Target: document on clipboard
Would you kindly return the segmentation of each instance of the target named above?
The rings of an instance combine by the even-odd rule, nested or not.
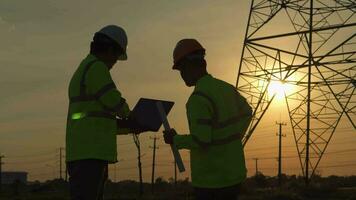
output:
[[[174,102],[170,101],[161,100],[144,98],[140,98],[138,102],[131,112],[131,114],[135,119],[138,124],[143,127],[148,131],[150,131],[157,132],[163,123],[158,109],[157,108],[157,102],[160,102],[167,116],[174,104]]]

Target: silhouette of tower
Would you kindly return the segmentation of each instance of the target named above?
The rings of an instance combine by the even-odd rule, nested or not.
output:
[[[252,121],[243,141],[245,145],[277,94],[268,94],[268,87],[271,82],[278,81],[282,84],[288,85],[289,90],[284,92],[284,97],[287,107],[302,170],[307,185],[314,173],[341,119],[347,119],[355,129],[356,113],[356,97],[355,93],[356,81],[356,2],[352,0],[252,0],[238,74],[236,86],[240,93],[247,98],[254,111]]]

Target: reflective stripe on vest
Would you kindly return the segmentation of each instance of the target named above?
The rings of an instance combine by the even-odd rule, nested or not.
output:
[[[215,103],[212,99],[212,98],[205,94],[199,91],[195,91],[192,95],[197,95],[202,97],[208,100],[212,106],[213,110],[213,115],[211,119],[197,119],[197,123],[204,125],[211,125],[213,129],[220,129],[235,123],[239,121],[241,117],[248,116],[240,114],[235,116],[233,116],[228,119],[223,121],[219,121],[219,115],[217,107]]]
[[[112,119],[116,119],[116,116],[110,113],[98,111],[92,111],[90,112],[86,112],[74,113],[71,115],[71,119],[73,120],[77,120],[82,119],[86,117],[96,117]]]
[[[93,64],[98,61],[97,59],[88,63],[84,68],[80,83],[80,95],[75,97],[71,97],[70,99],[70,103],[74,103],[86,101],[92,101],[97,100],[103,95],[107,92],[116,87],[114,83],[110,83],[102,87],[96,94],[92,95],[90,95],[86,94],[86,84],[85,86],[86,75]]]
[[[70,99],[70,103],[75,103],[87,101],[96,101],[107,92],[114,88],[116,88],[114,83],[110,83],[104,86],[100,89],[99,89],[97,93],[93,95],[90,95],[86,94],[86,84],[85,86],[86,74],[88,73],[89,69],[94,63],[98,61],[99,60],[95,59],[87,64],[84,68],[80,83],[80,94],[79,96],[71,97]],[[102,105],[105,111],[106,110],[110,112],[101,111],[97,111],[85,112],[75,113],[71,115],[71,119],[74,120],[81,119],[85,117],[98,117],[112,119],[116,119],[116,116],[110,113],[111,112],[120,111],[125,103],[127,101],[123,98],[121,98],[120,102],[112,108],[110,108],[107,106],[103,104]]]
[[[92,101],[97,100],[107,92],[116,87],[114,83],[109,83],[101,88],[96,94],[92,95],[83,95],[70,98],[70,102],[73,103],[87,101]]]
[[[225,127],[238,122],[241,118],[248,115],[242,115],[242,114],[231,117],[228,119],[223,121],[219,121],[219,115],[217,106],[211,97],[204,93],[199,91],[196,91],[191,94],[194,95],[201,96],[209,101],[213,109],[213,115],[211,119],[197,119],[197,123],[203,125],[207,125],[211,126],[213,130],[225,128]],[[227,144],[241,138],[240,137],[241,133],[236,133],[222,139],[215,139],[212,141],[207,143],[200,140],[195,136],[193,134],[193,139],[196,143],[204,148],[211,145],[215,146],[216,145],[222,145]]]

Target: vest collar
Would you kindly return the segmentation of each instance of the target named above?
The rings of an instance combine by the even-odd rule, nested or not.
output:
[[[98,59],[97,60],[99,59],[95,56],[96,55],[91,54],[88,54],[86,58],[86,59],[91,61],[92,60]]]
[[[214,78],[209,74],[207,74],[203,76],[196,82],[196,84],[195,88],[199,88],[200,86],[205,84],[206,83],[211,79]]]

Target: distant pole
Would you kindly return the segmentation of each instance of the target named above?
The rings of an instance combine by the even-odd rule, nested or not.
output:
[[[159,138],[155,136],[154,137],[150,137],[150,139],[153,139],[153,147],[150,147],[152,146],[149,147],[153,149],[153,153],[152,168],[151,183],[151,191],[153,195],[154,192],[154,186],[155,182],[154,184],[155,179],[154,181],[155,177],[155,161],[156,149],[158,149],[158,147],[156,147],[156,140]]]
[[[276,122],[276,123],[279,127],[279,133],[276,135],[279,136],[279,149],[278,166],[278,182],[280,187],[282,183],[282,154],[282,137],[284,137],[286,136],[282,134],[282,126],[283,126],[287,125],[285,123],[281,123],[280,121],[280,123]]]
[[[139,139],[139,135],[137,134],[133,134],[134,143],[135,143],[138,153],[138,160],[139,176],[139,196],[141,197],[143,194],[143,184],[142,171],[141,154],[140,143]]]
[[[257,177],[258,174],[258,158],[254,158],[255,162],[255,166],[256,172],[255,173]]]
[[[0,194],[2,190],[2,165],[5,163],[2,162],[2,158],[6,157],[2,155],[0,155]]]
[[[62,151],[63,149],[64,148],[60,147],[60,154],[59,158],[60,156],[59,163],[59,177],[61,181],[62,179]]]

